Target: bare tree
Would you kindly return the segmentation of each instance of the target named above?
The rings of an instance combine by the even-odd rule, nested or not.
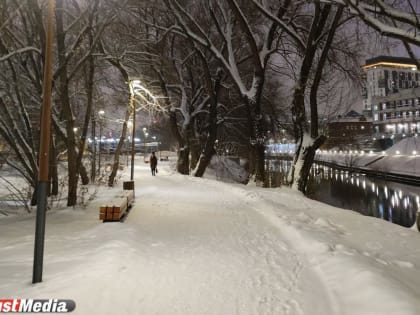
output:
[[[211,53],[223,69],[230,77],[236,88],[239,92],[243,101],[247,106],[248,125],[251,171],[257,181],[262,183],[264,175],[264,169],[265,133],[262,122],[261,98],[268,61],[276,49],[277,31],[277,24],[273,22],[268,25],[263,25],[259,28],[253,25],[253,18],[237,0],[220,1],[208,1],[199,5],[200,16],[189,11],[176,0],[164,0],[168,10],[175,16],[177,23],[171,26],[167,30],[179,36],[191,39],[204,50]],[[287,7],[291,1],[285,1],[278,11],[276,15],[280,17],[284,15]],[[211,28],[205,29],[206,20],[203,16],[211,17]],[[244,35],[239,40],[237,34]]]
[[[291,105],[294,134],[297,141],[297,149],[292,167],[289,173],[288,180],[292,187],[306,193],[308,177],[316,151],[326,138],[319,130],[319,105],[320,97],[318,92],[326,75],[324,70],[328,65],[331,70],[333,66],[339,66],[342,61],[336,57],[338,49],[343,48],[343,41],[334,41],[336,34],[343,25],[352,18],[343,14],[343,5],[333,6],[332,4],[319,1],[308,3],[301,2],[295,4],[293,12],[289,12],[286,19],[279,18],[274,15],[268,4],[261,4],[258,0],[253,0],[253,4],[268,18],[277,24],[287,35],[290,39],[289,43],[295,48],[295,52],[282,55],[292,66],[296,74],[293,78],[296,82],[293,89]]]
[[[408,1],[392,1],[378,0],[368,1],[346,0],[333,0],[330,2],[344,4],[349,8],[350,12],[358,17],[369,26],[373,28],[383,36],[400,40],[403,44],[415,64],[420,68],[420,63],[415,53],[410,45],[420,46],[420,7],[418,1],[406,0]]]

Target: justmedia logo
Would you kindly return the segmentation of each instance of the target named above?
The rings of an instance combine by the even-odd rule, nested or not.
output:
[[[76,304],[73,300],[61,299],[22,299],[17,298],[13,299],[0,299],[0,313],[67,313],[72,312],[75,308]]]

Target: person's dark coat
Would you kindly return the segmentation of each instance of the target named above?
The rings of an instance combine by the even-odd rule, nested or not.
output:
[[[154,169],[157,167],[157,157],[154,155],[153,154],[150,158],[150,166],[153,170]]]

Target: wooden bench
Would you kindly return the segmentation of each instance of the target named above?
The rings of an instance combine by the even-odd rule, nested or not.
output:
[[[99,219],[105,222],[120,221],[121,219],[126,213],[131,206],[134,201],[134,190],[124,190],[122,193],[114,197],[111,204],[100,206],[99,213]]]

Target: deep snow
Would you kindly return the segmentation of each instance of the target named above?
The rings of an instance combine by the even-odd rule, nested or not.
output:
[[[33,251],[34,219],[32,215],[5,217],[0,220],[0,297],[41,298],[63,298],[76,300],[75,314],[254,314],[358,314],[420,314],[420,272],[420,233],[377,219],[363,216],[351,211],[335,208],[306,198],[288,188],[264,189],[178,175],[161,163],[158,175],[153,178],[140,156],[136,165],[136,203],[123,223],[102,223],[98,218],[98,206],[111,198],[119,190],[101,187],[97,198],[84,210],[69,209],[49,212],[47,219],[44,282],[36,285],[31,285]]]

